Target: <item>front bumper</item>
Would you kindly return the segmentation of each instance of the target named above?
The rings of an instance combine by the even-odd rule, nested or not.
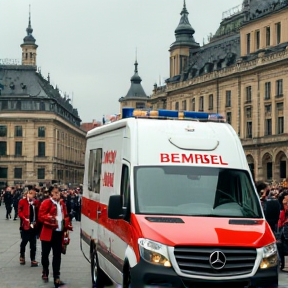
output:
[[[184,288],[195,288],[202,287],[224,288],[229,287],[238,288],[242,288],[246,286],[253,286],[267,288],[277,287],[278,283],[278,266],[272,268],[266,269],[259,269],[253,277],[246,278],[240,279],[231,279],[223,281],[201,279],[181,277],[177,275],[174,269],[161,266],[154,265],[147,262],[141,258],[138,264],[130,269],[131,276],[132,288],[157,288],[163,287]]]

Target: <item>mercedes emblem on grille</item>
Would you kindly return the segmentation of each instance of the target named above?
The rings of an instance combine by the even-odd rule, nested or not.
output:
[[[209,262],[211,267],[214,269],[218,270],[223,269],[226,263],[226,257],[224,253],[220,251],[214,251],[210,256]]]

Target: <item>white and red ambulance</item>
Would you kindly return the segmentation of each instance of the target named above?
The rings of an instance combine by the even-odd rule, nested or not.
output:
[[[218,115],[194,112],[182,112],[162,110],[156,111],[138,111],[131,108],[124,108],[121,120],[88,131],[83,189],[81,225],[81,248],[85,256],[91,263],[92,280],[96,287],[103,287],[111,281],[125,287],[173,287],[177,288],[190,287],[257,287],[274,287],[278,282],[278,262],[277,249],[274,236],[265,219],[240,140],[233,128]]]

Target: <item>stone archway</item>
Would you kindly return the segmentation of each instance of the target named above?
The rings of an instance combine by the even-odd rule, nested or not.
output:
[[[286,155],[283,151],[279,151],[276,155],[275,159],[275,163],[274,168],[275,166],[274,173],[274,179],[278,182],[280,182],[287,178],[288,166],[288,160]]]
[[[246,157],[248,164],[249,167],[254,181],[255,181],[255,162],[253,156],[251,154],[247,154],[249,155],[246,155]]]
[[[273,179],[273,166],[272,155],[268,152],[264,154],[262,158],[262,162],[263,176],[264,180],[267,181],[271,182]]]

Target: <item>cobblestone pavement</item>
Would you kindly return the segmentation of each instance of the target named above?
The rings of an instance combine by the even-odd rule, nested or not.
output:
[[[38,267],[30,267],[29,256],[29,243],[27,244],[26,251],[26,265],[23,266],[19,264],[19,248],[20,244],[19,221],[7,220],[5,218],[5,208],[3,204],[0,207],[0,288],[34,288],[38,287],[43,288],[53,288],[53,283],[52,282],[44,284],[41,279],[41,265]],[[90,265],[84,257],[80,249],[79,240],[79,235],[80,223],[73,221],[74,230],[70,235],[71,240],[70,244],[67,248],[67,255],[62,255],[61,276],[62,280],[67,283],[67,288],[91,288]],[[279,277],[279,288],[288,288],[288,258],[286,258],[287,273],[283,272],[280,272]],[[39,239],[37,241],[37,253],[36,260],[40,262],[41,252]],[[53,270],[51,266],[49,270]],[[52,263],[51,258],[49,263]]]

